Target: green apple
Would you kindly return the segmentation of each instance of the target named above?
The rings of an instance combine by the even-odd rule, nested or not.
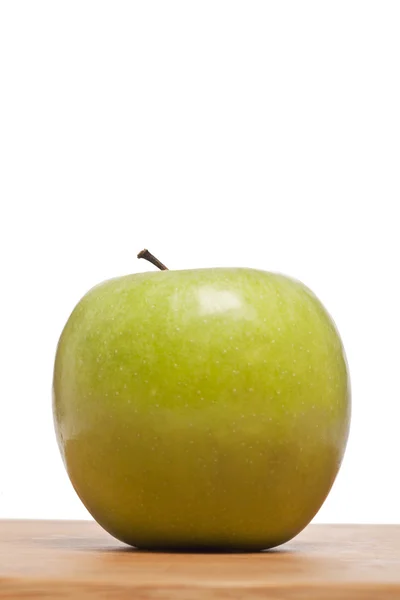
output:
[[[108,280],[89,291],[74,309],[63,331],[57,348],[53,386],[53,408],[58,442],[71,482],[88,511],[110,534],[129,544],[143,548],[253,550],[269,548],[286,542],[306,526],[320,508],[335,479],[344,454],[350,422],[350,386],[344,349],[333,321],[314,293],[298,281],[279,274],[244,268],[216,268],[208,269],[147,272]]]

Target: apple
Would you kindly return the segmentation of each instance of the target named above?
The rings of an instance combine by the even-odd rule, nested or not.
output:
[[[350,418],[350,385],[344,349],[333,320],[316,296],[299,281],[279,274],[246,268],[217,268],[169,271],[145,250],[139,256],[150,259],[163,270],[111,279],[91,289],[75,307],[62,333],[57,347],[53,385],[53,411],[58,442],[69,477],[79,497],[96,521],[113,536],[129,544],[146,549],[207,549],[253,551],[283,544],[302,530],[320,509],[336,477],[346,447]]]

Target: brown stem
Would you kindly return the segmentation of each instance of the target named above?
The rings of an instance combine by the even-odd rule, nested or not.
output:
[[[146,249],[144,249],[138,253],[137,258],[142,258],[148,261],[154,265],[161,270],[168,270],[168,268]]]

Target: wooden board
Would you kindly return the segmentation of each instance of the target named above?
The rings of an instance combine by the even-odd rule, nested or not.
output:
[[[282,600],[366,599],[371,600],[400,599],[400,526],[311,526],[291,542],[273,551],[250,554],[181,554],[140,552],[117,542],[93,522],[0,521],[0,598],[94,599],[177,600],[257,600],[265,599]]]

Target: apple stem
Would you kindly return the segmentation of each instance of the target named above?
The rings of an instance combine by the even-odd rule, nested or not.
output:
[[[137,258],[142,258],[148,261],[152,264],[154,265],[161,270],[168,270],[168,268],[146,249],[144,249],[138,253]]]

